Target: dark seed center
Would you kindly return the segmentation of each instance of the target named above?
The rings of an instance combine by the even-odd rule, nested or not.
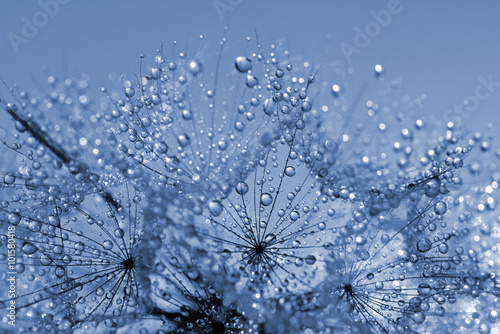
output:
[[[255,252],[258,254],[260,254],[264,253],[265,247],[262,245],[257,245],[255,248]]]
[[[134,265],[134,260],[130,258],[125,260],[122,263],[123,267],[125,270],[129,270],[133,269],[135,264]]]

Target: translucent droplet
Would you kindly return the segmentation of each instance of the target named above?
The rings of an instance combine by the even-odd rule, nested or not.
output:
[[[249,189],[248,184],[243,181],[242,181],[237,184],[236,189],[237,193],[241,195],[245,195],[248,191]]]
[[[305,259],[305,260],[308,265],[312,265],[315,264],[316,260],[316,257],[312,255],[308,255]]]
[[[290,218],[293,222],[294,221],[298,220],[300,217],[300,213],[297,211],[293,211],[292,213],[291,211]]]
[[[193,118],[193,114],[191,110],[188,110],[186,109],[182,111],[182,115],[183,119],[187,120],[191,120]]]
[[[216,217],[221,215],[223,211],[223,207],[220,201],[211,201],[208,206],[209,210],[212,215]]]
[[[107,250],[109,250],[113,248],[113,242],[112,242],[109,240],[105,240],[103,243],[103,248]]]
[[[183,147],[184,147],[188,146],[190,142],[190,137],[185,134],[183,135],[179,135],[178,138],[178,143]]]
[[[434,206],[434,210],[436,214],[441,215],[445,214],[447,211],[447,207],[446,203],[442,202],[443,201],[438,201]]]
[[[202,72],[202,64],[197,61],[193,60],[189,62],[189,71],[193,74],[198,74]]]
[[[423,238],[417,242],[417,247],[418,251],[422,252],[426,252],[430,250],[432,247],[432,242],[427,238]]]
[[[265,193],[261,195],[261,204],[264,206],[268,206],[273,202],[273,198],[271,194],[267,193]]]
[[[63,278],[65,275],[65,271],[64,267],[60,266],[57,266],[55,270],[55,275],[59,278]]]
[[[235,66],[238,71],[242,73],[245,73],[252,69],[253,65],[250,59],[249,59],[245,57],[237,57],[235,61]]]
[[[247,75],[246,81],[246,85],[251,88],[255,87],[258,83],[258,78],[252,75]]]
[[[8,215],[8,220],[10,224],[14,225],[18,225],[21,219],[20,215],[15,213],[12,213]]]
[[[272,245],[275,243],[276,243],[277,239],[276,235],[275,235],[271,233],[271,234],[266,235],[264,239],[264,242],[267,246]]]
[[[37,246],[36,248],[33,244],[26,242],[25,242],[22,247],[22,251],[26,254],[30,255],[35,253],[37,250]]]
[[[13,184],[15,182],[16,178],[14,175],[10,174],[6,174],[4,177],[4,183],[9,184]]]
[[[117,228],[119,229],[115,229],[114,233],[115,237],[119,238],[123,238],[124,234],[124,233],[123,229]]]
[[[127,87],[125,90],[125,95],[129,98],[133,97],[135,93],[135,92],[134,88],[130,87]]]
[[[290,177],[293,177],[296,173],[295,168],[291,166],[289,166],[285,168],[285,174]]]
[[[418,294],[422,296],[428,296],[431,292],[431,288],[429,284],[425,283],[420,283],[417,289]]]

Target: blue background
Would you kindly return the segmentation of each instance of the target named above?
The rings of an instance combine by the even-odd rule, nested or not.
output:
[[[36,89],[33,78],[42,82],[48,73],[58,76],[78,75],[82,72],[89,74],[91,84],[96,91],[102,84],[109,85],[110,73],[130,75],[131,70],[137,70],[141,51],[152,56],[162,42],[169,48],[174,40],[184,43],[203,34],[210,45],[216,45],[223,34],[224,26],[228,25],[228,41],[238,43],[257,30],[263,46],[285,37],[291,53],[305,58],[339,61],[346,69],[352,68],[360,85],[373,70],[374,64],[381,63],[392,77],[401,76],[404,80],[400,93],[415,96],[425,92],[428,97],[423,113],[441,115],[456,103],[460,103],[469,95],[473,95],[480,75],[486,78],[491,75],[494,81],[500,81],[500,48],[498,38],[500,31],[500,1],[400,1],[401,12],[392,16],[389,24],[381,30],[359,54],[353,54],[351,63],[347,63],[339,47],[342,42],[354,45],[355,27],[363,29],[367,23],[374,20],[370,12],[386,9],[389,1],[262,1],[239,0],[176,1],[87,1],[70,0],[59,9],[27,44],[20,44],[17,54],[8,38],[9,33],[21,34],[23,16],[32,21],[33,15],[42,10],[38,1],[3,1],[0,7],[0,75],[8,84],[17,83],[27,89]],[[469,126],[480,129],[488,122],[498,120],[498,107],[500,100],[499,86],[464,123]],[[229,9],[220,16],[214,5],[224,3]]]

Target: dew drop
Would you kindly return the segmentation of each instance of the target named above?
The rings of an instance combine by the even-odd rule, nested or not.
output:
[[[258,83],[258,78],[252,75],[247,75],[246,81],[246,85],[250,88],[251,88],[255,87]]]
[[[242,181],[238,183],[236,187],[236,192],[241,195],[245,195],[248,191],[249,189],[248,184],[243,181]]]
[[[434,210],[436,214],[441,215],[445,214],[447,211],[447,207],[446,203],[442,202],[443,201],[438,201],[434,206]]]
[[[420,283],[417,289],[418,294],[422,296],[428,296],[431,292],[431,287],[426,283]]]
[[[123,229],[118,228],[116,229],[115,229],[114,233],[115,237],[119,238],[123,238],[124,234],[124,233]]]
[[[432,247],[432,242],[427,238],[423,238],[417,242],[417,247],[418,251],[422,252],[426,252],[430,250]]]
[[[189,145],[190,141],[190,139],[188,135],[184,134],[178,136],[178,143],[183,147],[185,147]]]
[[[211,201],[208,206],[209,210],[212,215],[216,217],[221,215],[223,211],[223,207],[220,201]]]
[[[189,71],[193,74],[198,74],[202,72],[202,64],[197,61],[193,60],[189,62]]]
[[[10,224],[14,225],[18,225],[21,219],[20,215],[16,213],[12,213],[8,215],[8,220]]]
[[[296,173],[295,168],[291,166],[289,166],[285,168],[285,174],[290,177],[293,177]]]
[[[312,255],[308,255],[305,259],[305,261],[308,265],[312,265],[316,263],[316,257]]]
[[[10,174],[6,174],[4,177],[4,183],[9,184],[13,184],[15,182],[16,178],[14,175]]]
[[[109,250],[113,248],[113,243],[109,240],[105,240],[103,243],[103,248],[107,250]]]
[[[243,57],[239,56],[241,57],[237,57],[235,61],[235,66],[238,71],[242,73],[246,73],[247,72],[253,68],[253,65],[250,59]]]
[[[261,204],[264,206],[268,206],[272,203],[273,199],[272,195],[268,193],[265,193],[261,195]]]
[[[37,247],[30,243],[26,242],[25,242],[22,247],[22,251],[26,254],[29,255],[33,254],[37,251]]]
[[[65,275],[65,271],[64,267],[60,266],[57,266],[55,270],[55,275],[59,278],[63,278]]]

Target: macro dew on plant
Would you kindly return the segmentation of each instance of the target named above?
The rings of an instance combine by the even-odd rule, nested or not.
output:
[[[453,122],[438,123],[419,115],[425,95],[397,97],[400,80],[386,73],[383,66],[377,63],[361,88],[348,86],[350,72],[328,62],[311,63],[293,55],[280,42],[267,47],[256,37],[247,37],[244,48],[237,48],[224,36],[214,57],[205,53],[203,37],[195,43],[197,47],[163,46],[151,55],[141,53],[137,72],[122,74],[115,90],[113,82],[94,94],[88,77],[61,80],[50,74],[47,87],[38,95],[9,84],[0,104],[12,124],[0,127],[2,162],[0,166],[0,262],[4,277],[16,276],[16,296],[7,298],[11,286],[1,286],[1,330],[19,333],[323,333],[497,333],[500,329],[499,237],[498,190],[500,157],[492,124],[480,131],[457,127]],[[15,302],[16,329],[9,324],[11,301]],[[343,92],[358,91],[351,100]]]

